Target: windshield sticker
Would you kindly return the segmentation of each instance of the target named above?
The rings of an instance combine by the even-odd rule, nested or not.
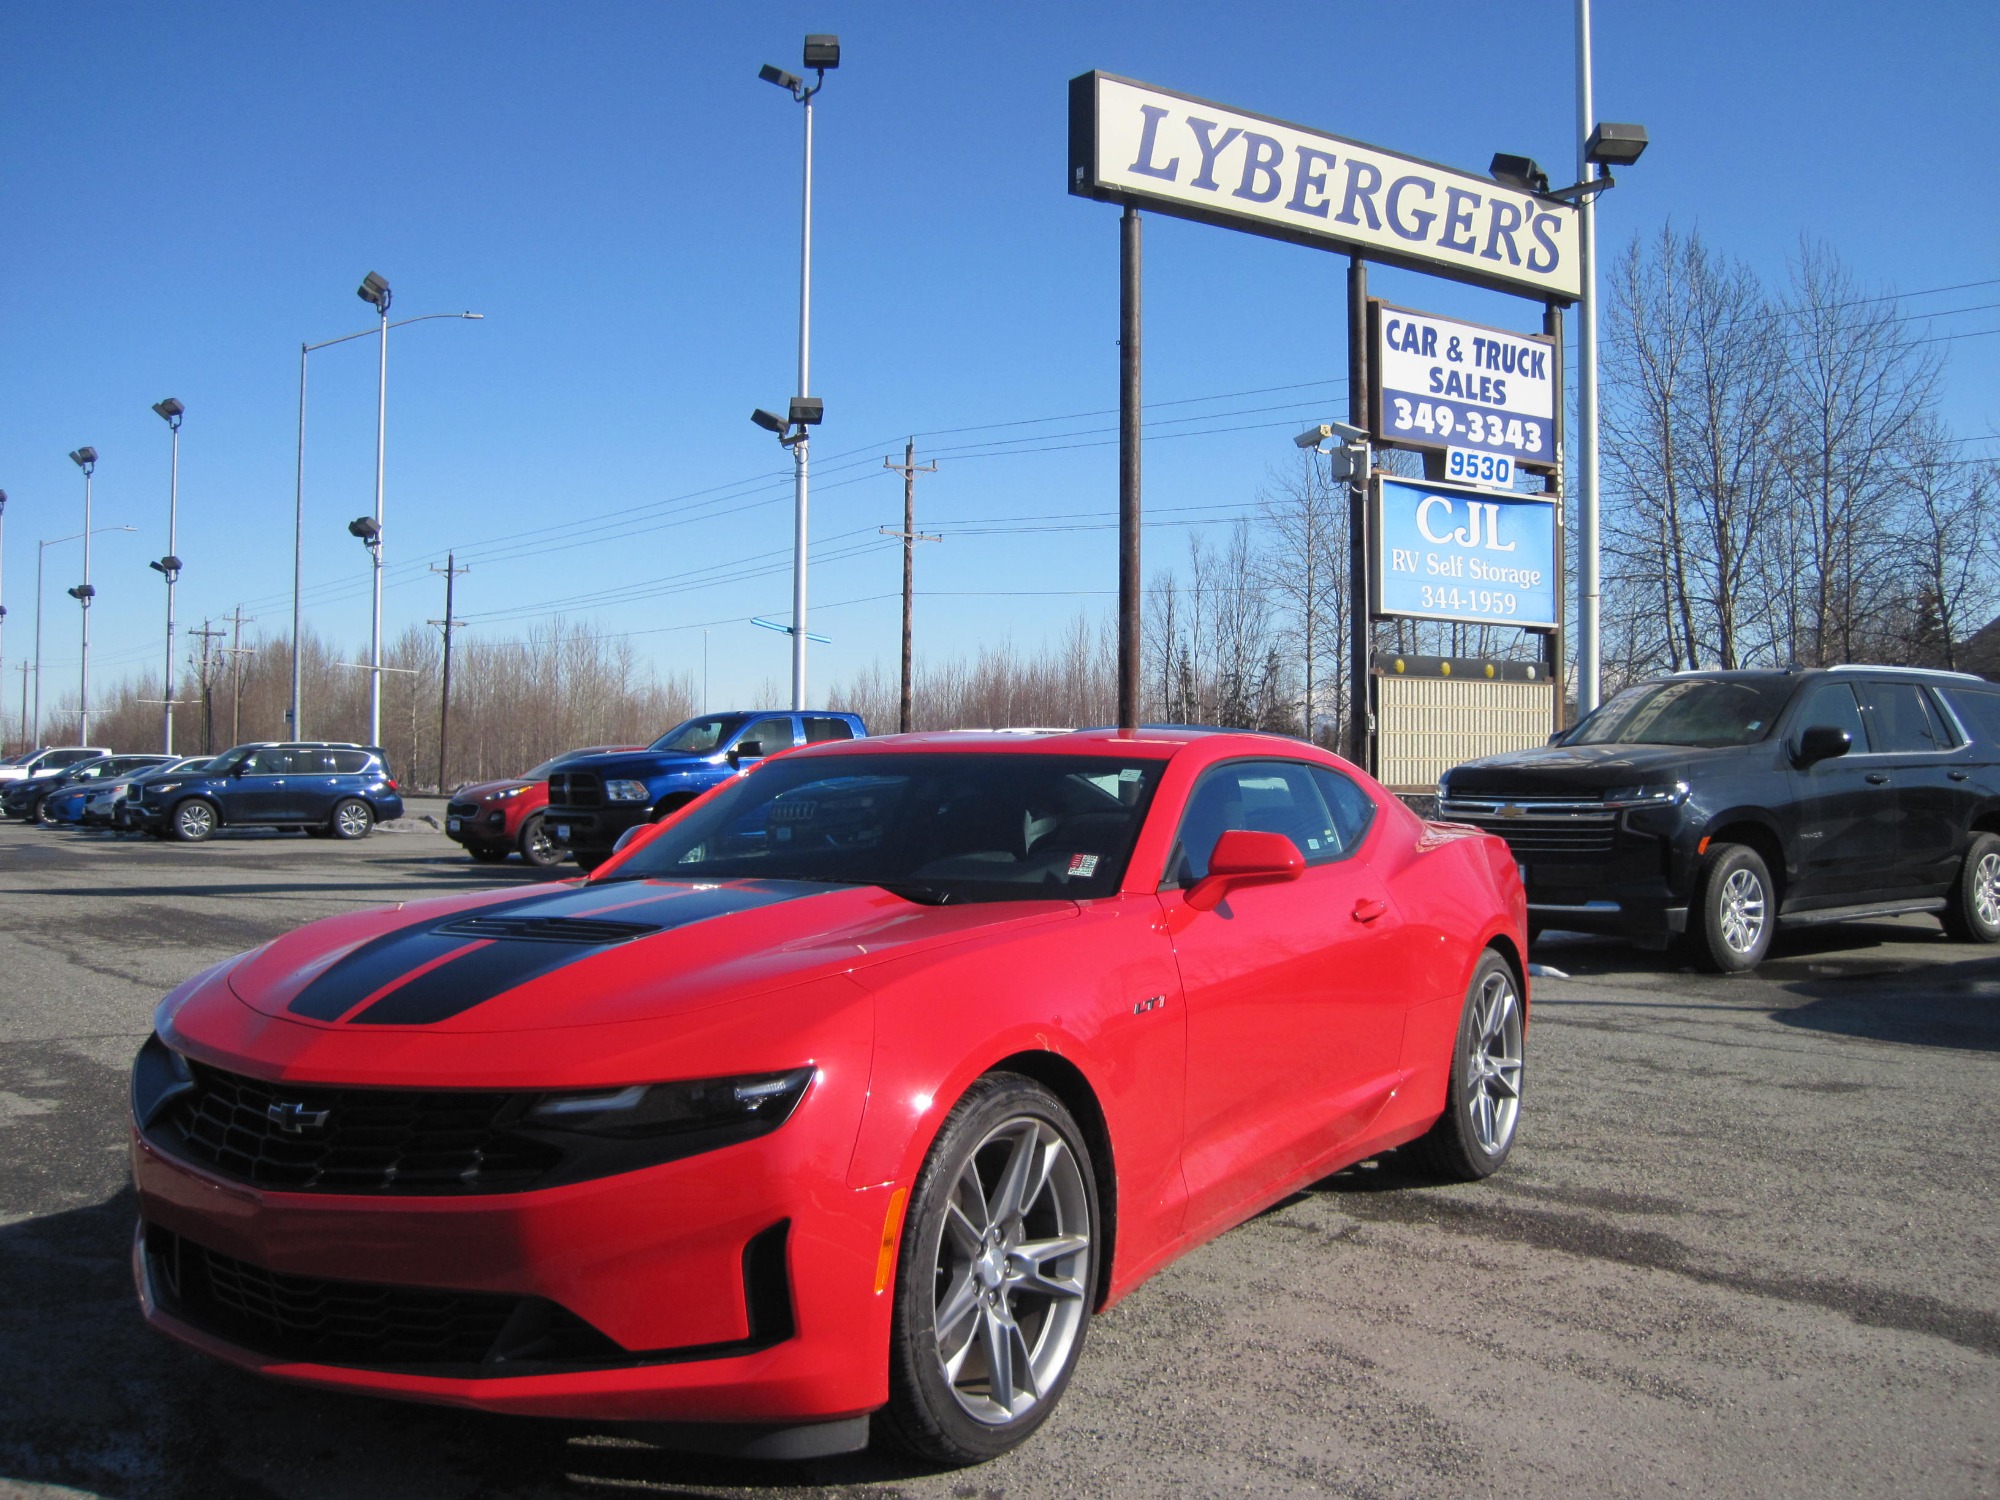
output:
[[[1071,856],[1068,863],[1067,872],[1070,877],[1089,878],[1094,876],[1099,863],[1100,856],[1094,854],[1078,853]]]

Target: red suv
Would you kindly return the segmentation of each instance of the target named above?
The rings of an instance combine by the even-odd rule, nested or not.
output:
[[[517,778],[463,786],[456,791],[447,808],[446,835],[462,844],[476,861],[499,862],[518,851],[526,863],[539,867],[555,866],[568,856],[568,850],[551,836],[544,826],[543,810],[548,802],[548,777],[551,771],[576,758],[614,750],[635,750],[640,746],[595,746],[564,753],[537,766]]]

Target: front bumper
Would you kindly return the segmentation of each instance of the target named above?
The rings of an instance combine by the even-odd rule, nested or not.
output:
[[[796,1119],[770,1137],[660,1166],[544,1191],[484,1196],[377,1196],[268,1192],[224,1180],[167,1155],[134,1131],[131,1156],[141,1218],[133,1264],[145,1317],[164,1333],[236,1365],[288,1382],[496,1412],[596,1420],[763,1423],[829,1422],[869,1411],[886,1401],[890,1296],[874,1289],[890,1188],[851,1189],[813,1169]],[[434,1321],[440,1306],[515,1300],[558,1309],[592,1329],[578,1356],[508,1358],[503,1337],[485,1360],[439,1359],[399,1357],[302,1358],[281,1314],[289,1299],[318,1288],[335,1314],[357,1302],[402,1306],[435,1292],[416,1315]],[[163,1259],[177,1244],[196,1246],[235,1279],[226,1298],[203,1292]],[[245,1306],[278,1308],[261,1322],[242,1313]]]
[[[480,803],[470,804],[454,803],[448,805],[445,820],[445,836],[465,847],[491,847],[512,845],[517,835],[519,824],[508,805]]]
[[[645,803],[603,805],[586,809],[550,806],[544,812],[544,822],[554,838],[574,851],[585,853],[609,853],[623,832],[651,821],[651,807]]]
[[[1558,812],[1527,805],[1527,812],[1501,816],[1483,814],[1480,804],[1501,798],[1446,802],[1440,814],[1503,838],[1520,867],[1532,925],[1657,942],[1685,932],[1696,863],[1696,834],[1678,809],[1595,811],[1576,803],[1577,812]]]

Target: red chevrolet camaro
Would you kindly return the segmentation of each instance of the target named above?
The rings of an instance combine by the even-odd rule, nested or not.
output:
[[[587,881],[448,897],[326,919],[195,976],[166,997],[134,1069],[135,1268],[145,1315],[164,1332],[238,1365],[301,1384],[502,1412],[669,1424],[687,1444],[769,1457],[844,1450],[880,1434],[931,1460],[972,1463],[1007,1451],[1043,1422],[1070,1379],[1092,1318],[1172,1259],[1334,1169],[1397,1146],[1443,1178],[1479,1179],[1505,1161],[1517,1130],[1526,1014],[1524,894],[1506,845],[1472,829],[1423,822],[1351,765],[1292,739],[1171,728],[1038,735],[942,734],[830,743],[771,758],[637,837]]]

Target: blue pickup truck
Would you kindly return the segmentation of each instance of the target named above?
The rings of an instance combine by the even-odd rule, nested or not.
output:
[[[614,751],[571,760],[549,775],[549,801],[543,819],[557,841],[567,844],[581,867],[590,871],[610,857],[619,836],[631,828],[659,820],[766,755],[809,743],[865,737],[868,731],[859,715],[830,711],[741,711],[703,715],[686,721],[642,751]]]

